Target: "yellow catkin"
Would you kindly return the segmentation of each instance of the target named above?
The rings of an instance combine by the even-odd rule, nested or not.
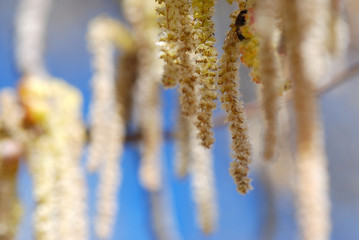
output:
[[[178,177],[184,177],[188,174],[190,162],[191,162],[190,156],[191,146],[190,140],[191,130],[193,130],[191,127],[192,124],[190,118],[185,117],[181,114],[179,114],[178,119],[178,127],[176,136],[177,140],[177,149],[176,153],[175,170]]]
[[[285,9],[285,17],[288,40],[289,58],[288,56],[290,70],[294,85],[294,103],[297,121],[297,160],[296,164],[297,174],[297,213],[302,239],[313,239],[324,240],[329,239],[330,231],[330,204],[328,188],[328,179],[327,164],[324,152],[323,139],[321,125],[318,114],[318,107],[315,96],[315,83],[319,80],[323,73],[323,55],[326,35],[324,31],[326,22],[324,21],[327,13],[325,11],[328,1],[322,0],[311,1],[305,0],[300,1],[283,1],[282,9]]]
[[[213,20],[215,0],[205,1],[193,0],[192,5],[194,17],[194,26],[195,48],[196,58],[195,56],[196,66],[196,71],[199,81],[199,97],[198,113],[196,125],[199,130],[198,136],[201,141],[201,144],[208,149],[214,143],[212,115],[213,115],[212,111],[216,108],[217,90],[216,86],[217,70],[217,52],[214,46],[216,40],[214,36],[215,29]]]
[[[95,224],[96,236],[100,239],[108,239],[111,235],[117,211],[117,193],[121,175],[120,162],[120,157],[122,153],[125,134],[125,112],[124,99],[118,98],[117,93],[115,74],[115,63],[114,59],[115,45],[131,54],[135,46],[131,36],[121,24],[107,17],[99,17],[90,24],[88,37],[90,49],[94,57],[93,62],[93,66],[95,71],[92,81],[94,100],[91,107],[91,139],[88,162],[90,169],[99,169],[100,180],[99,187],[97,194],[98,198],[97,206],[96,225]],[[118,35],[125,35],[126,41],[118,37]]]
[[[134,30],[134,34],[138,48],[138,75],[135,92],[135,102],[139,121],[139,125],[142,137],[142,156],[140,168],[140,179],[143,186],[151,191],[158,191],[161,187],[161,154],[160,154],[162,139],[162,127],[161,114],[159,102],[159,84],[161,76],[162,61],[158,58],[159,50],[156,45],[156,37],[158,34],[158,27],[156,20],[155,3],[151,1],[133,0],[127,0],[122,2],[124,3],[125,16],[132,25]],[[175,11],[173,8],[171,11]]]
[[[18,102],[18,100],[14,91],[10,89],[2,89],[0,93],[0,239],[7,240],[15,239],[17,228],[21,215],[21,206],[17,194],[17,174],[20,155],[9,158],[6,156],[7,150],[11,150],[14,146],[7,140],[11,137],[13,140],[19,137],[14,135],[19,132],[21,125],[21,121],[23,116],[23,112]]]
[[[17,8],[16,27],[16,56],[17,66],[22,73],[33,74],[46,74],[45,65],[44,66],[43,56],[45,33],[52,4],[52,0],[20,0]]]
[[[191,164],[191,183],[193,198],[196,205],[197,211],[197,219],[200,227],[202,231],[206,234],[212,233],[215,229],[217,222],[217,207],[215,185],[215,180],[213,170],[213,162],[212,155],[210,150],[202,146],[200,142],[196,137],[196,131],[193,121],[190,122],[191,126],[190,137],[191,150],[190,154]]]
[[[279,92],[278,93],[279,83],[279,57],[277,53],[275,40],[274,36],[276,28],[276,12],[277,1],[269,1],[265,0],[258,3],[256,11],[256,22],[255,27],[257,35],[259,39],[259,79],[262,84],[262,102],[264,112],[265,124],[264,145],[263,156],[265,160],[270,160],[273,156],[275,152],[275,148],[277,141],[277,120],[278,104],[277,104]]]
[[[227,112],[227,120],[229,123],[229,127],[232,137],[232,149],[234,153],[234,160],[231,164],[230,172],[237,186],[238,193],[244,194],[253,188],[250,185],[251,180],[248,178],[249,166],[252,160],[252,152],[248,134],[248,125],[243,107],[243,103],[239,100],[240,95],[239,92],[239,81],[237,59],[239,56],[238,39],[235,33],[231,31],[225,40],[223,48],[224,52],[220,60],[218,85],[221,93],[220,99],[222,104],[223,109]]]
[[[28,75],[20,84],[19,92],[22,103],[26,111],[25,121],[28,121],[28,132],[29,136],[25,146],[26,154],[34,184],[34,193],[36,204],[34,224],[36,239],[57,239],[59,235],[67,239],[87,239],[88,235],[87,219],[86,192],[84,177],[80,169],[80,159],[84,138],[84,128],[81,120],[81,96],[79,92],[61,80],[51,79],[42,79]]]
[[[158,23],[162,31],[159,37],[159,44],[161,48],[160,56],[165,62],[163,75],[162,82],[165,88],[171,88],[176,86],[180,78],[180,66],[178,63],[178,43],[180,35],[178,27],[179,27],[179,20],[182,16],[181,17],[178,7],[178,2],[174,0],[156,0],[157,4],[156,11],[159,16]]]

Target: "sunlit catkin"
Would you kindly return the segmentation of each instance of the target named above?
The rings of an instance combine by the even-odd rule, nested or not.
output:
[[[277,104],[279,93],[279,57],[277,53],[275,40],[274,36],[276,28],[276,12],[277,1],[264,0],[259,2],[258,1],[256,12],[256,20],[255,27],[257,35],[259,39],[259,80],[262,84],[262,90],[261,92],[265,123],[264,143],[263,158],[269,161],[273,156],[275,152],[275,148],[277,141],[277,116],[278,108]]]
[[[286,29],[288,38],[289,64],[291,75],[294,85],[294,103],[297,122],[297,192],[297,213],[302,239],[313,239],[324,240],[329,239],[330,231],[330,203],[328,189],[328,174],[321,126],[318,114],[318,107],[315,96],[315,84],[319,80],[323,73],[323,59],[325,48],[325,42],[326,8],[330,1],[324,0],[317,0],[313,1],[305,0],[299,1],[282,1],[285,14]]]
[[[19,88],[19,95],[26,112],[29,139],[25,146],[26,154],[34,184],[34,193],[36,204],[34,224],[36,239],[57,239],[60,235],[67,239],[87,239],[88,235],[87,223],[86,190],[82,173],[80,169],[80,159],[84,137],[84,129],[80,117],[81,96],[79,92],[61,80],[45,79],[30,76],[23,79]]]
[[[218,83],[221,94],[220,98],[223,108],[227,113],[227,120],[229,123],[229,127],[232,137],[232,144],[231,146],[234,153],[234,160],[231,164],[230,172],[237,186],[238,193],[244,194],[253,188],[249,185],[251,181],[248,177],[249,169],[249,165],[251,162],[252,157],[251,148],[248,135],[248,125],[243,107],[243,103],[239,100],[240,95],[239,92],[239,81],[237,59],[239,56],[238,39],[235,33],[232,31],[228,34],[223,47],[224,53],[220,60]]]
[[[94,76],[92,80],[94,99],[91,108],[91,140],[89,152],[89,168],[100,170],[100,181],[97,194],[98,196],[96,222],[95,228],[98,239],[108,239],[111,235],[117,211],[117,193],[120,182],[120,157],[122,153],[123,145],[125,134],[125,113],[124,100],[116,96],[117,92],[115,78],[115,63],[114,59],[115,45],[128,52],[132,52],[133,42],[121,24],[106,17],[99,17],[90,24],[88,37],[90,49],[93,55],[93,60]],[[124,35],[125,41],[118,37]]]
[[[195,56],[196,66],[196,71],[199,83],[199,98],[198,113],[196,125],[199,130],[198,135],[202,145],[207,148],[210,148],[214,141],[213,131],[212,112],[216,107],[215,101],[217,98],[216,84],[217,74],[217,52],[214,46],[216,40],[214,36],[215,29],[213,20],[215,0],[205,1],[197,0],[193,0],[192,4],[194,19],[194,26],[195,48],[196,58]]]
[[[197,130],[194,125],[192,120],[191,123],[190,139],[191,151],[190,155],[191,163],[191,183],[193,198],[196,205],[197,213],[197,219],[200,227],[202,231],[206,234],[212,233],[215,229],[217,222],[217,207],[215,185],[215,180],[213,170],[213,161],[211,151],[201,145],[199,139],[196,138],[196,134]]]
[[[159,32],[158,26],[156,20],[155,3],[151,1],[133,0],[123,1],[126,19],[132,24],[134,31],[134,35],[138,48],[138,76],[136,84],[135,95],[136,112],[139,120],[139,126],[142,138],[142,155],[140,169],[140,181],[144,187],[151,191],[156,191],[160,189],[161,185],[161,155],[160,153],[162,141],[162,126],[160,106],[159,102],[160,80],[162,74],[161,70],[163,65],[161,60],[158,58],[159,50],[156,45],[156,37]],[[169,11],[176,11],[175,8]]]
[[[181,18],[178,8],[180,6],[177,1],[173,0],[154,0],[157,2],[156,11],[159,16],[158,19],[158,23],[162,31],[159,37],[159,44],[161,48],[160,55],[165,62],[164,67],[164,71],[162,79],[162,82],[165,88],[171,88],[176,86],[180,78],[180,66],[178,63],[178,43],[180,35],[179,30],[179,18]]]

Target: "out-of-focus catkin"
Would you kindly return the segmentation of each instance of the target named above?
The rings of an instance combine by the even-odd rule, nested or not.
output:
[[[162,61],[158,58],[159,50],[156,45],[156,37],[159,31],[156,21],[155,3],[151,1],[131,0],[125,0],[123,4],[125,12],[125,16],[132,25],[134,31],[134,35],[138,48],[138,75],[134,97],[139,121],[139,125],[142,137],[142,146],[143,144],[141,164],[139,173],[141,182],[144,187],[151,191],[156,191],[160,189],[161,185],[161,156],[160,152],[162,141],[162,126],[160,106],[159,102],[160,80],[162,73],[160,70],[163,66]],[[169,11],[177,11],[175,8]]]
[[[322,240],[329,239],[330,231],[330,203],[328,189],[328,178],[327,165],[323,143],[322,129],[318,114],[318,107],[315,95],[315,85],[323,74],[323,71],[326,33],[325,31],[327,8],[329,1],[323,0],[319,0],[311,1],[307,0],[295,1],[286,1],[282,0],[282,5],[285,15],[286,28],[288,40],[289,58],[288,56],[290,70],[294,85],[294,103],[297,122],[297,160],[296,164],[297,174],[297,214],[302,237],[304,239],[315,239]]]
[[[279,93],[279,57],[276,48],[277,44],[275,42],[276,18],[276,8],[278,1],[272,1],[264,0],[259,2],[258,2],[256,10],[256,19],[255,28],[259,41],[259,80],[262,84],[262,102],[264,113],[265,122],[264,145],[263,155],[264,159],[269,160],[272,158],[275,152],[275,147],[277,143],[277,120],[278,104],[277,104]]]
[[[14,239],[17,231],[17,227],[20,220],[22,209],[17,194],[17,175],[20,157],[19,155],[14,158],[7,158],[6,153],[7,152],[5,148],[13,148],[9,141],[10,138],[20,140],[16,134],[18,134],[21,128],[21,121],[23,117],[23,113],[14,90],[8,89],[2,89],[0,93],[0,230],[0,239],[9,240]]]
[[[248,125],[243,107],[243,103],[239,100],[240,95],[239,92],[239,81],[237,59],[240,53],[238,47],[239,41],[235,33],[232,31],[228,34],[223,47],[224,53],[220,60],[218,83],[221,94],[220,98],[223,108],[227,113],[227,120],[229,123],[229,127],[232,137],[232,149],[234,153],[234,160],[231,164],[230,172],[237,186],[238,193],[244,194],[253,188],[249,185],[251,181],[248,176],[249,172],[249,165],[252,160],[252,152],[248,134]]]
[[[184,116],[180,113],[178,115],[178,126],[176,135],[177,145],[176,157],[175,166],[175,170],[178,177],[185,177],[188,173],[190,167],[191,159],[191,150],[192,148],[190,140],[191,132],[193,130],[191,127],[192,123],[190,119]]]
[[[92,128],[91,131],[91,140],[89,152],[89,165],[90,169],[100,168],[100,180],[98,192],[98,197],[96,223],[96,234],[99,239],[108,239],[111,235],[117,211],[117,193],[120,182],[120,158],[122,153],[125,134],[125,120],[126,110],[124,105],[126,99],[117,97],[117,91],[115,77],[115,63],[114,58],[115,46],[125,51],[125,54],[131,54],[134,50],[134,43],[132,38],[124,27],[119,23],[107,17],[99,17],[90,24],[89,31],[89,45],[94,57],[93,61],[94,75],[92,80],[94,99],[91,109]],[[123,36],[122,40],[119,36]]]
[[[20,98],[26,112],[26,117],[33,120],[27,123],[30,128],[28,132],[29,136],[25,146],[27,159],[34,182],[34,194],[36,202],[35,217],[34,221],[36,239],[57,239],[59,235],[63,236],[67,239],[84,239],[88,238],[86,195],[84,180],[80,167],[80,157],[83,146],[84,134],[84,128],[80,118],[81,112],[80,108],[81,102],[81,96],[79,92],[61,80],[51,79],[41,79],[37,77],[29,76],[22,80],[19,89]]]
[[[215,229],[217,222],[217,207],[215,185],[215,180],[213,170],[213,161],[211,151],[201,145],[200,141],[196,138],[196,134],[197,130],[194,125],[193,121],[191,121],[190,141],[191,147],[191,157],[190,155],[191,163],[191,182],[193,198],[196,205],[197,211],[197,217],[199,225],[202,231],[206,234],[212,233]]]
[[[215,31],[213,19],[215,0],[205,1],[193,0],[192,4],[194,19],[195,56],[196,66],[196,73],[198,77],[199,85],[199,101],[196,125],[199,130],[198,135],[202,145],[207,148],[210,148],[214,141],[213,131],[212,112],[216,107],[217,91],[216,81],[217,77],[217,51],[214,45],[216,41],[214,35]]]

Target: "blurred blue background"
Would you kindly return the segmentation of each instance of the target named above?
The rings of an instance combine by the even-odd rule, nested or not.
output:
[[[296,225],[293,198],[290,190],[268,190],[268,180],[259,159],[255,159],[252,173],[254,190],[245,196],[239,195],[228,170],[231,161],[230,152],[230,136],[225,126],[215,129],[216,140],[213,152],[214,156],[219,218],[217,229],[214,234],[207,236],[203,235],[198,227],[188,179],[180,180],[175,177],[173,164],[175,147],[173,141],[164,142],[162,158],[164,169],[166,200],[177,232],[181,239],[188,240],[210,239],[215,240],[246,240],[269,239],[263,235],[267,230],[270,213],[274,211],[276,218],[273,239],[280,240],[298,239],[298,229]],[[359,131],[358,124],[359,120],[358,95],[359,80],[356,76],[356,80],[343,84],[321,98],[322,117],[324,124],[331,182],[332,218],[333,224],[332,239],[344,240],[359,239],[359,162],[358,155]],[[118,19],[122,19],[117,0],[55,0],[50,17],[46,39],[47,45],[45,55],[47,70],[54,76],[64,79],[82,91],[84,99],[83,112],[84,119],[88,119],[89,105],[91,95],[89,82],[92,74],[90,62],[91,57],[87,49],[86,36],[87,26],[90,20],[102,12]],[[129,240],[150,240],[157,239],[151,226],[150,195],[141,187],[137,176],[140,156],[139,149],[135,143],[127,143],[122,157],[123,181],[118,196],[119,210],[112,239]],[[14,24],[16,8],[19,0],[0,0],[0,87],[15,87],[20,76],[15,64],[14,55]],[[31,178],[23,163],[20,170],[18,190],[24,207],[24,217],[21,223],[18,236],[19,240],[32,240],[32,211],[34,207],[31,189]],[[175,90],[162,90],[164,130],[173,130],[175,125],[177,97]],[[218,41],[217,48],[221,49],[228,23],[228,17],[232,7],[223,1],[219,1],[216,11],[216,20]],[[97,176],[86,174],[89,188],[89,215],[93,232],[93,219],[95,211]],[[246,76],[247,70],[243,68],[242,72],[244,81],[242,91],[245,100],[254,100],[255,89]],[[347,65],[359,60],[359,52],[353,48],[347,58]],[[253,119],[251,128],[261,128],[261,123]]]

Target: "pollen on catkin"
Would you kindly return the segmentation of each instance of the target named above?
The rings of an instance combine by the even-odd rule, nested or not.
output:
[[[232,144],[231,146],[234,153],[234,160],[231,164],[230,172],[237,186],[238,193],[245,194],[252,189],[250,184],[251,180],[248,176],[249,172],[249,165],[252,160],[252,152],[248,134],[248,125],[243,107],[243,103],[239,100],[240,96],[239,91],[239,81],[237,59],[239,56],[238,39],[235,33],[231,31],[228,35],[223,46],[224,53],[220,60],[218,81],[219,89],[221,93],[220,98],[223,108],[227,113],[227,120],[229,123],[229,127],[232,137]]]
[[[212,130],[213,126],[212,118],[213,114],[212,111],[216,108],[217,90],[216,82],[217,76],[217,51],[214,45],[216,41],[214,35],[215,29],[213,20],[215,0],[205,1],[193,0],[192,4],[194,19],[195,56],[196,66],[196,73],[198,77],[199,91],[199,100],[196,124],[199,131],[198,133],[198,137],[201,141],[202,145],[209,149],[214,142],[214,135]]]
[[[178,84],[180,77],[180,68],[178,56],[178,48],[179,34],[180,34],[178,29],[179,25],[178,19],[181,17],[179,11],[176,0],[154,0],[157,2],[156,11],[159,16],[158,21],[159,26],[162,30],[160,34],[158,43],[161,49],[160,54],[161,59],[163,59],[165,63],[164,66],[164,72],[162,78],[162,82],[165,88],[170,88],[174,87]]]

